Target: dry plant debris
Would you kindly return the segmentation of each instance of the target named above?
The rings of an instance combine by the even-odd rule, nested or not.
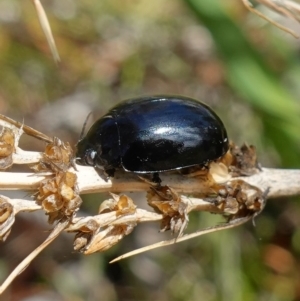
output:
[[[293,1],[287,0],[257,0],[253,1],[247,0],[242,0],[243,3],[248,10],[253,13],[282,30],[290,34],[296,38],[299,38],[299,35],[292,30],[284,26],[273,20],[258,10],[253,6],[252,1],[262,5],[267,7],[273,11],[294,21],[299,22],[300,18],[299,14],[300,12],[300,4]]]
[[[131,233],[134,228],[137,224],[137,222],[128,222],[120,224],[109,224],[105,225],[100,223],[94,220],[90,220],[90,221],[77,231],[74,243],[74,249],[82,252],[85,254],[90,254],[96,252],[101,252],[106,250],[110,248],[121,240],[125,236]],[[112,198],[105,201],[100,205],[99,212],[100,215],[110,212],[114,212],[117,219],[123,216],[135,214],[137,206],[136,206],[131,198],[125,195],[121,195],[111,194]]]
[[[168,241],[163,241],[128,253],[114,260],[117,260],[152,249],[186,240],[197,236],[238,226],[254,218],[263,210],[267,197],[300,194],[300,170],[272,170],[259,167],[254,146],[244,145],[240,148],[232,143],[227,154],[215,162],[204,168],[198,169],[193,168],[183,173],[177,172],[170,172],[159,174],[163,184],[159,185],[131,173],[119,171],[106,182],[92,167],[75,166],[72,147],[57,138],[52,139],[45,135],[5,116],[0,115],[0,124],[3,128],[0,137],[0,159],[2,172],[0,172],[0,190],[26,189],[32,191],[33,200],[11,199],[4,195],[0,195],[0,238],[3,242],[8,236],[18,213],[22,211],[30,211],[42,210],[48,217],[48,222],[55,225],[48,238],[22,261],[7,278],[0,288],[0,295],[19,273],[46,247],[63,231],[75,233],[74,250],[87,254],[105,251],[116,244],[142,222],[160,222],[161,231],[171,230],[173,238]],[[206,229],[201,229],[195,233],[185,234],[189,219],[189,214],[196,211],[201,211],[219,214],[225,217],[225,223]],[[102,203],[97,214],[93,216],[80,217],[76,216],[82,202],[80,193],[98,192],[110,191],[112,197]],[[44,153],[30,152],[19,148],[19,138],[25,133],[47,142]],[[112,192],[125,192],[128,191],[145,191],[150,210],[138,208],[134,200],[125,194],[116,194]],[[28,172],[19,173],[6,171],[14,164],[23,164],[28,166]]]

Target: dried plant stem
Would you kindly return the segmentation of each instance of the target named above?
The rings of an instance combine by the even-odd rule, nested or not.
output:
[[[262,4],[283,15],[293,20],[298,21],[297,16],[290,11],[289,10],[284,2],[285,1],[280,1],[280,2],[272,0],[257,0],[257,2]]]
[[[0,125],[4,127],[13,128],[21,130],[20,136],[22,133],[22,132],[26,133],[26,134],[35,138],[49,143],[52,142],[53,139],[48,136],[47,135],[36,130],[28,126],[23,123],[16,121],[15,120],[10,118],[7,116],[0,114]]]
[[[268,198],[275,198],[300,195],[300,170],[296,169],[281,169],[263,168],[261,173],[256,174],[249,177],[243,178],[244,181],[259,188],[263,191],[269,188]]]
[[[284,4],[287,9],[295,11],[296,13],[300,13],[300,4],[292,1],[287,0],[283,2],[285,3]],[[279,1],[275,1],[276,3]]]
[[[120,225],[125,224],[131,222],[139,222],[137,223],[160,221],[163,217],[161,213],[152,212],[142,209],[136,209],[135,213],[132,213],[118,217],[117,213],[115,211],[98,215],[85,217],[77,217],[73,219],[71,224],[66,228],[66,231],[72,232],[76,231],[81,228],[92,220],[104,227],[108,225]],[[185,198],[185,202],[187,203],[187,212],[196,210],[200,211],[210,211],[208,212],[216,211],[217,212],[216,207],[210,203],[204,200],[196,198]]]
[[[207,234],[212,233],[223,230],[233,228],[237,226],[241,225],[252,219],[252,217],[246,217],[235,221],[234,223],[220,224],[216,226],[210,227],[206,229],[202,229],[193,233],[189,234],[183,236],[178,238],[174,238],[170,240],[162,241],[151,245],[137,249],[122,255],[110,261],[110,263],[114,263],[115,262],[147,251],[166,246],[184,241],[197,237]]]
[[[248,10],[253,13],[257,15],[263,19],[277,27],[282,30],[290,34],[296,38],[299,38],[299,35],[293,31],[286,27],[276,22],[265,15],[253,7],[249,0],[242,0],[243,3]],[[294,15],[292,19],[296,19],[294,17]],[[282,11],[283,10],[279,11],[282,12]],[[284,11],[286,11],[285,9]],[[289,15],[291,15],[290,13]]]
[[[80,193],[107,192],[145,191],[148,190],[149,184],[138,177],[129,173],[123,173],[117,174],[115,178],[106,181],[101,178],[93,168],[89,167],[77,166],[78,171],[76,172],[78,179],[78,189]],[[272,198],[297,195],[300,195],[300,170],[284,169],[275,169],[263,168],[261,172],[248,177],[241,177],[244,181],[264,191],[269,188],[268,198]],[[50,176],[50,174],[22,173],[7,172],[0,172],[0,190],[37,190],[41,181]],[[176,191],[187,195],[201,192],[201,182],[196,178],[191,178],[178,174],[161,175],[162,183],[166,183]]]

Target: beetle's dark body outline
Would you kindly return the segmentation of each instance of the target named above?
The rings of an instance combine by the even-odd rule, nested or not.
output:
[[[90,165],[104,169],[109,175],[113,175],[115,169],[123,169],[128,172],[139,173],[155,173],[195,166],[204,166],[209,162],[217,159],[226,153],[229,147],[226,130],[220,118],[206,105],[196,100],[181,96],[150,96],[125,101],[114,107],[106,114],[95,122],[83,139],[78,142],[77,149],[77,160],[79,164]]]

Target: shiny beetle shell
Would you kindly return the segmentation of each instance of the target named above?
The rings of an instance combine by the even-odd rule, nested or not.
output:
[[[77,147],[77,163],[84,165],[89,165],[103,169],[112,176],[115,169],[122,169],[128,172],[141,173],[154,173],[185,168],[193,166],[204,166],[209,162],[217,159],[226,153],[229,147],[226,130],[220,118],[206,105],[196,100],[181,96],[152,96],[133,99],[125,101],[112,108],[109,112],[95,122],[84,138],[79,141]]]

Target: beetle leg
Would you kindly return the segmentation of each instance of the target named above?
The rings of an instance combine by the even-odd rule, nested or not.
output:
[[[156,185],[157,183],[157,186],[160,186],[162,181],[159,176],[159,173],[157,172],[155,173],[153,173],[152,180]]]

